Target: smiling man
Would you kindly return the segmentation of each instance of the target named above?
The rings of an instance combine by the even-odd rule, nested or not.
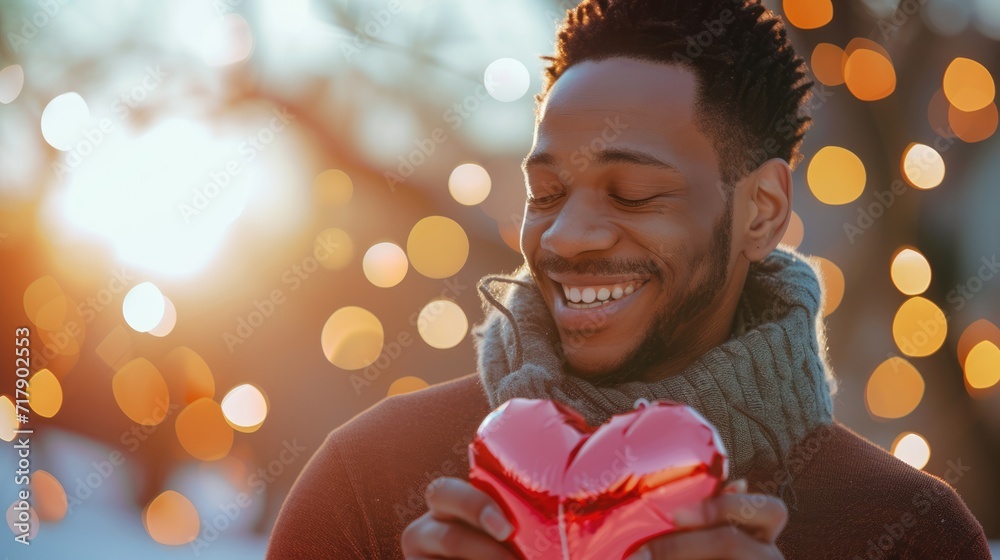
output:
[[[570,12],[559,31],[538,104],[534,143],[524,162],[527,195],[521,241],[525,264],[511,276],[489,276],[479,283],[488,314],[475,329],[478,373],[430,389],[386,400],[334,431],[299,478],[278,519],[268,558],[393,558],[508,559],[516,557],[501,544],[514,529],[488,496],[467,483],[467,446],[487,412],[514,397],[554,399],[572,406],[594,426],[632,408],[637,399],[667,399],[691,404],[716,426],[730,456],[732,482],[722,496],[673,514],[682,531],[653,539],[633,555],[642,559],[751,558],[990,558],[982,528],[947,483],[909,467],[835,422],[821,316],[822,290],[814,268],[796,252],[778,246],[791,215],[792,172],[809,118],[800,114],[811,86],[779,20],[755,1],[588,0]]]

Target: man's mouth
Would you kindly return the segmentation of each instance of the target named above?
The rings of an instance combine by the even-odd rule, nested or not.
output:
[[[561,284],[565,298],[566,306],[572,309],[586,309],[599,307],[628,297],[645,283],[644,279],[631,281],[598,285],[581,285]]]

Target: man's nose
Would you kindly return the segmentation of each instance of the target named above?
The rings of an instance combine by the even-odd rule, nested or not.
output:
[[[571,258],[589,251],[599,251],[611,248],[617,241],[618,236],[615,226],[610,222],[602,195],[589,192],[578,192],[568,195],[554,221],[541,237],[541,247],[564,258]]]

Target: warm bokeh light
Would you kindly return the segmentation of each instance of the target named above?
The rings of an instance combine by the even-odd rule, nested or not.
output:
[[[420,378],[412,376],[407,376],[394,380],[388,390],[387,397],[404,394],[420,390],[428,387],[430,385],[427,382]]]
[[[417,328],[422,339],[429,345],[435,348],[442,349],[452,348],[463,340],[468,330],[468,319],[461,307],[449,300],[434,300],[425,305],[421,310],[418,317]]]
[[[153,427],[163,421],[169,409],[170,398],[167,384],[158,369],[148,359],[139,357],[128,362],[115,373],[112,382],[113,394],[120,409],[134,422]]]
[[[973,389],[985,389],[993,386],[1000,382],[1000,348],[991,341],[985,340],[978,343],[969,353],[964,363],[964,369],[967,382]]]
[[[500,58],[489,64],[484,73],[484,84],[490,96],[499,101],[506,102],[516,101],[525,95],[530,85],[530,75],[526,66],[518,60],[511,58]]]
[[[167,297],[163,295],[164,307],[164,312],[159,323],[147,332],[158,337],[164,337],[171,333],[176,325],[177,319],[177,314],[176,309],[172,301]]]
[[[807,171],[807,181],[812,192],[821,202],[831,205],[847,204],[857,199],[864,191],[867,177],[864,165],[858,156],[849,150],[836,146],[828,146],[819,150],[813,157],[809,164]]]
[[[211,399],[207,398],[202,398],[186,406],[177,416],[175,426],[177,438],[184,450],[197,459],[205,461],[214,461],[225,457],[229,452],[232,446],[234,438],[234,433],[233,429],[226,420],[220,405]]]
[[[315,179],[313,185],[314,192],[317,199],[321,204],[329,206],[341,206],[347,204],[351,199],[353,192],[353,183],[350,177],[344,171],[337,169],[331,169],[322,172]]]
[[[164,296],[160,290],[151,282],[143,282],[131,288],[124,297],[122,307],[123,315],[126,322],[132,329],[138,332],[147,332],[155,328],[163,321],[167,306]]]
[[[994,80],[988,69],[979,62],[963,57],[958,57],[951,62],[944,73],[943,82],[943,89],[950,103],[962,112],[974,112],[982,109],[994,101],[996,92]]]
[[[17,98],[21,91],[24,83],[24,74],[22,66],[18,64],[14,64],[6,67],[0,70],[0,104],[8,104],[12,102]]]
[[[62,324],[69,310],[69,301],[57,281],[51,276],[46,275],[35,280],[26,288],[23,298],[23,304],[26,315],[31,322],[41,329],[52,331],[62,330]]]
[[[980,319],[970,324],[962,333],[957,344],[957,354],[960,365],[964,366],[967,357],[972,348],[981,342],[987,340],[993,342],[995,345],[1000,346],[1000,327],[986,319]]]
[[[894,356],[887,359],[874,370],[867,383],[865,393],[865,402],[870,414],[875,417],[889,419],[901,418],[909,414],[920,404],[925,388],[924,380],[918,370],[909,362],[903,358]]]
[[[13,440],[15,434],[14,432],[19,429],[17,419],[16,407],[12,399],[5,394],[0,397],[0,439],[8,442]]]
[[[408,270],[408,262],[406,254],[398,245],[390,242],[381,242],[370,247],[363,258],[362,267],[366,278],[375,286],[385,288],[393,287],[403,280]]]
[[[909,299],[901,305],[895,316],[892,327],[893,337],[901,352],[909,356],[920,357],[927,356],[937,351],[943,343],[947,334],[947,322],[944,313],[938,306],[928,299],[917,296]]]
[[[798,248],[804,237],[804,225],[799,215],[793,210],[789,219],[789,224],[781,240],[782,244],[788,245],[794,248]]]
[[[951,131],[959,138],[967,143],[974,143],[983,141],[993,136],[998,128],[998,111],[996,103],[990,103],[985,108],[972,112],[963,112],[953,106],[949,106],[948,113],[948,120]]]
[[[324,325],[321,335],[321,344],[325,356],[333,365],[346,370],[356,370],[366,367],[374,362],[382,351],[384,340],[384,334],[382,325],[378,318],[368,310],[354,306],[348,306],[337,310],[328,319]]]
[[[820,82],[828,86],[836,86],[844,83],[844,79],[843,68],[846,60],[846,56],[844,50],[834,44],[828,43],[818,43],[814,49],[811,58],[811,68],[813,73]]]
[[[177,492],[169,490],[160,494],[150,502],[143,513],[143,523],[150,536],[160,544],[177,546],[192,542],[197,538],[200,528],[200,520],[199,515],[195,507],[188,498]]]
[[[60,382],[49,369],[41,369],[32,376],[29,381],[29,405],[34,412],[43,417],[51,418],[57,414],[61,407],[63,400],[63,392]]]
[[[213,398],[215,393],[215,381],[210,368],[203,358],[194,350],[185,346],[179,346],[169,352],[156,362],[156,366],[166,381],[172,399],[183,404],[188,404],[202,398]]]
[[[875,101],[885,98],[894,92],[896,85],[896,77],[895,70],[891,61],[884,53],[869,48],[861,47],[849,52],[844,67],[844,79],[850,92],[861,101]]]
[[[228,423],[236,430],[248,433],[256,431],[263,424],[268,412],[267,400],[259,388],[251,384],[242,384],[231,389],[222,400],[221,405],[224,416]]]
[[[783,0],[782,7],[784,15],[790,24],[801,29],[815,29],[824,26],[832,20],[833,14],[833,5],[831,0]]]
[[[448,183],[449,192],[454,199],[461,204],[469,206],[474,206],[484,201],[489,195],[491,188],[491,179],[489,173],[480,165],[473,163],[465,163],[456,167],[449,176]]]
[[[834,312],[840,304],[844,296],[845,288],[845,278],[843,272],[836,264],[829,260],[821,257],[812,257],[819,269],[824,289],[823,313],[824,318]]]
[[[36,511],[40,520],[47,522],[57,522],[65,517],[68,507],[68,500],[67,495],[61,483],[51,474],[44,470],[36,470],[31,475],[30,483],[33,500],[32,504]]]
[[[466,262],[469,252],[469,240],[462,226],[450,218],[439,216],[430,216],[419,221],[412,229],[408,237],[406,251],[413,268],[423,275],[435,279],[449,278],[459,272]]]
[[[917,295],[926,291],[930,284],[932,276],[931,267],[925,256],[913,248],[904,248],[896,254],[892,261],[890,268],[890,275],[895,286],[905,295]]]
[[[901,162],[901,168],[903,176],[911,186],[921,189],[931,189],[937,187],[943,182],[946,171],[944,160],[939,152],[933,148],[923,144],[913,143],[904,151]]]
[[[930,448],[926,439],[917,433],[907,432],[900,435],[892,445],[892,453],[895,457],[917,469],[923,469],[929,461],[930,455]]]
[[[42,113],[40,123],[42,135],[47,143],[58,150],[65,151],[71,150],[81,137],[83,130],[90,121],[90,113],[87,103],[77,92],[70,92],[56,96],[47,104]]]
[[[314,241],[314,254],[321,266],[328,270],[340,270],[346,267],[353,257],[354,250],[353,243],[348,233],[338,228],[329,228],[320,232]]]

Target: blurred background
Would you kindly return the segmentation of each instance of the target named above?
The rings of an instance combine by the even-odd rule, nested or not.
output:
[[[386,397],[446,381],[475,371],[469,327],[483,316],[474,285],[482,275],[515,269],[524,190],[519,164],[531,145],[534,95],[541,88],[539,55],[551,54],[556,23],[574,1],[530,0],[245,0],[112,1],[10,0],[0,6],[0,332],[0,396],[0,498],[12,531],[0,544],[0,554],[13,558],[262,558],[271,526],[290,485],[329,431]],[[784,17],[816,83],[810,103],[814,123],[795,174],[794,221],[785,241],[818,260],[829,290],[826,308],[831,359],[840,384],[834,408],[838,420],[904,460],[953,484],[993,539],[1000,539],[1000,183],[1000,146],[994,77],[1000,70],[1000,3],[995,0],[788,0],[765,2]],[[30,403],[17,404],[19,326],[30,328]],[[14,543],[18,491],[31,489],[30,548]],[[30,484],[15,484],[17,429],[30,429]]]

